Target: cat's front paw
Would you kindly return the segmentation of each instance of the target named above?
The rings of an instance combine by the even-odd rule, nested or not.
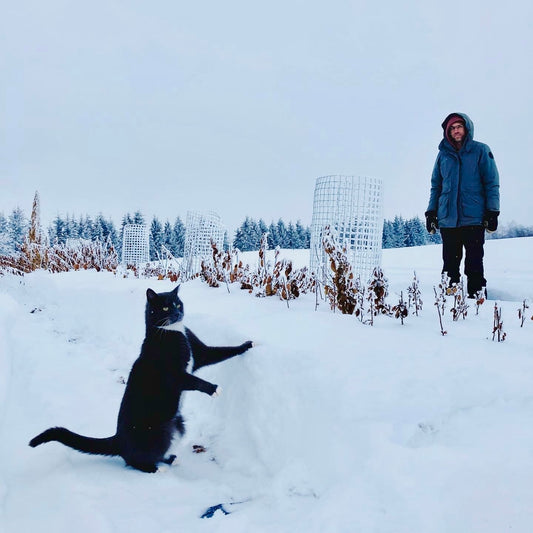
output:
[[[220,396],[221,392],[222,392],[222,388],[219,386],[218,385],[214,393],[210,396],[214,397],[212,398]]]
[[[255,346],[255,345],[253,341],[247,341],[241,345],[242,352],[240,353],[243,353]]]

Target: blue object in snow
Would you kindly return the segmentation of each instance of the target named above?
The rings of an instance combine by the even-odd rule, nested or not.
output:
[[[224,508],[224,504],[218,504],[208,508],[202,515],[201,517],[202,519],[206,518],[210,518],[213,517],[216,512],[216,511],[220,510],[221,511],[226,515],[230,514],[230,512],[225,509]]]

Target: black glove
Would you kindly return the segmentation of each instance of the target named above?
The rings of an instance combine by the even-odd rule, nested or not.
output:
[[[433,210],[432,210],[425,212],[426,222],[426,227],[427,231],[431,234],[435,234],[436,230],[438,227],[437,213]]]
[[[491,233],[496,231],[498,226],[498,218],[500,211],[488,210],[484,212],[483,221],[483,225],[487,232]]]

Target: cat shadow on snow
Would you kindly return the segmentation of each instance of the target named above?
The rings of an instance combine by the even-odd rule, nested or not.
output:
[[[184,435],[184,422],[180,412],[180,399],[184,391],[199,391],[212,396],[218,396],[219,387],[188,372],[192,365],[191,373],[205,366],[215,364],[245,352],[253,346],[251,340],[234,347],[210,347],[201,342],[195,334],[183,324],[184,308],[178,294],[179,286],[170,292],[157,293],[149,288],[146,293],[147,298],[145,314],[146,332],[140,354],[131,369],[118,414],[116,435],[106,438],[93,438],[80,435],[62,427],[49,428],[32,439],[29,444],[32,448],[47,442],[56,441],[83,453],[111,456],[121,456],[129,466],[148,473],[156,472],[160,463],[171,465],[176,456],[167,454],[175,434]]]

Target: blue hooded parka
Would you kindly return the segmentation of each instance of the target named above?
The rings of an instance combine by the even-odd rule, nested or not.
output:
[[[444,137],[439,146],[439,152],[432,172],[430,198],[427,211],[433,211],[437,213],[438,224],[440,228],[451,228],[476,225],[482,225],[484,213],[488,210],[499,211],[499,176],[492,152],[487,145],[473,140],[474,127],[470,118],[465,113],[452,113],[443,121]],[[465,123],[466,135],[460,150],[456,150],[447,137],[446,127],[449,119],[454,115],[461,116]]]

